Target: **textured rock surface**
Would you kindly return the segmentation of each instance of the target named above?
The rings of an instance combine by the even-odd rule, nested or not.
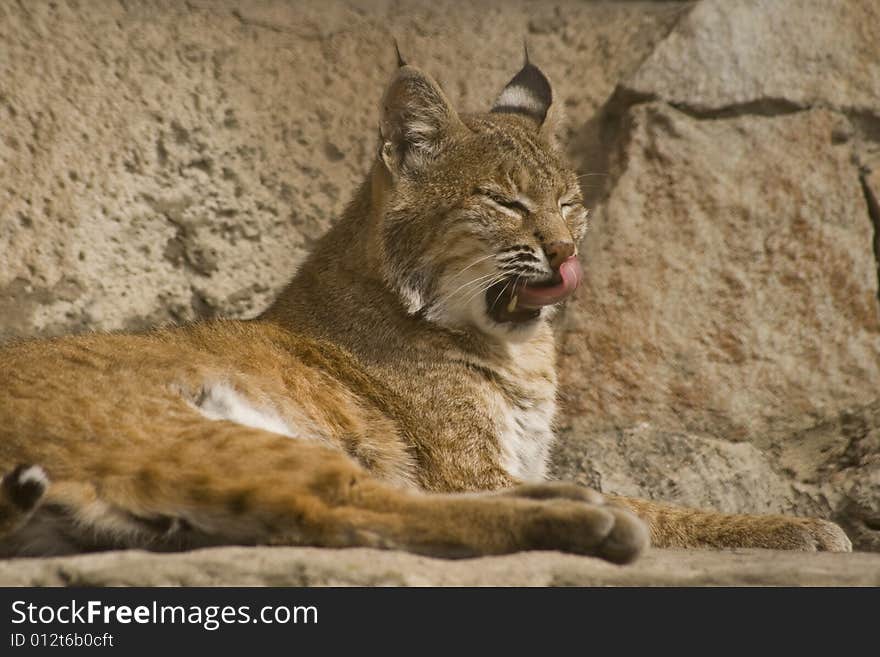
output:
[[[326,550],[303,548],[218,548],[171,555],[159,555],[133,551],[48,559],[29,559],[0,562],[0,586],[214,586],[218,585],[267,586],[658,586],[750,585],[785,586],[880,586],[880,555],[866,554],[791,553],[755,550],[711,551],[653,550],[633,565],[620,567],[594,559],[549,552],[538,552],[461,561],[442,561],[405,554],[364,549]]]
[[[346,201],[372,156],[377,101],[392,66],[391,39],[396,35],[407,58],[436,75],[454,101],[468,111],[484,108],[521,61],[521,35],[527,35],[534,59],[549,73],[571,122],[567,143],[596,216],[582,250],[589,278],[560,324],[564,410],[554,472],[607,490],[732,511],[791,511],[833,517],[844,525],[859,549],[880,550],[880,320],[877,267],[880,244],[880,6],[872,0],[704,0],[700,2],[373,2],[57,2],[0,3],[0,338],[135,327],[220,314],[244,317],[259,313]],[[110,554],[47,562],[19,561],[0,565],[0,580],[10,583],[840,583],[871,583],[872,557],[654,552],[633,568],[619,569],[590,560],[546,554],[450,564],[390,553],[300,550],[218,550],[174,556]]]
[[[880,318],[878,314],[876,266],[871,245],[873,233],[849,142],[835,143],[833,136],[846,119],[820,109],[782,116],[698,120],[658,102],[632,107],[621,125],[620,174],[595,220],[583,256],[590,273],[570,320],[563,350],[566,393],[571,414],[595,427],[625,425],[635,420],[713,434],[734,440],[764,441],[769,433],[803,427],[853,404],[870,401],[880,388]]]
[[[821,105],[880,116],[880,66],[877,61],[880,45],[880,4],[866,0],[707,0],[699,3],[647,60],[627,85],[634,90],[703,111],[716,110],[738,105],[755,104],[755,109],[791,106]]]
[[[786,477],[775,470],[762,450],[748,443],[732,443],[726,440],[693,434],[660,430],[646,423],[629,428],[598,432],[583,423],[575,421],[558,446],[554,465],[559,477],[574,480],[594,488],[630,496],[655,498],[683,505],[711,508],[726,512],[782,513],[795,511],[808,512],[800,507],[801,497]],[[811,515],[830,515],[827,507],[808,509]]]

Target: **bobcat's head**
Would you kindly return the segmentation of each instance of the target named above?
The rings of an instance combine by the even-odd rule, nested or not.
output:
[[[586,231],[586,215],[576,174],[563,162],[554,140],[552,89],[542,71],[527,61],[523,69],[506,85],[487,114],[458,115],[436,83],[422,71],[402,63],[382,99],[378,159],[373,183],[377,222],[375,246],[385,281],[400,295],[408,311],[449,328],[473,328],[506,340],[525,340],[552,314],[554,306],[571,295],[583,276],[577,260],[577,246]]]

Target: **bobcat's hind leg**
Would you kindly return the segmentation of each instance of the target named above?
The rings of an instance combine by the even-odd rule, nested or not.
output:
[[[645,500],[613,496],[608,498],[615,503],[630,509],[649,524],[652,544],[658,547],[700,548],[750,547],[783,550],[849,552],[853,549],[850,540],[838,525],[824,519],[777,515],[726,514],[682,507]]]

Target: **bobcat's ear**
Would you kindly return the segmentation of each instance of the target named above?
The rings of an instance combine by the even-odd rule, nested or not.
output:
[[[401,64],[383,96],[380,112],[380,139],[379,156],[392,175],[417,170],[437,155],[452,134],[465,127],[439,86],[430,77],[414,67],[404,64],[401,59]]]
[[[538,67],[529,62],[527,52],[524,66],[508,83],[494,102],[491,112],[496,113],[511,113],[524,115],[535,121],[539,126],[543,124],[553,101],[552,87],[548,79]]]

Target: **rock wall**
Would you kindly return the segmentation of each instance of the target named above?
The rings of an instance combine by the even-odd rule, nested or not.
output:
[[[39,1],[0,4],[0,339],[95,329],[133,328],[221,315],[245,317],[258,313],[285,282],[312,242],[331,223],[366,170],[372,152],[378,99],[393,67],[393,36],[409,60],[433,73],[463,110],[484,109],[521,62],[521,38],[526,35],[533,58],[550,76],[571,122],[567,142],[595,215],[582,251],[589,278],[560,324],[564,410],[555,473],[608,490],[736,511],[794,511],[832,517],[845,524],[858,548],[880,550],[880,313],[877,259],[880,246],[880,4],[872,0],[705,0],[701,2],[479,2],[430,1],[201,2]]]

